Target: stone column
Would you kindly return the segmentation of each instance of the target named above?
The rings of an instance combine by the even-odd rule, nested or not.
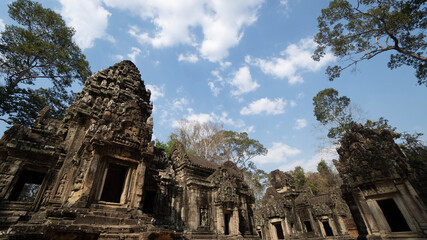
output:
[[[281,225],[285,239],[290,239],[289,232],[289,230],[287,222],[286,217],[281,220]]]
[[[237,206],[235,206],[233,210],[233,214],[230,226],[230,234],[233,235],[239,235],[239,210]]]
[[[332,230],[334,236],[336,236],[340,235],[338,229],[337,230],[337,225],[333,218],[328,218],[328,222]]]
[[[199,211],[197,203],[197,198],[198,192],[196,188],[194,187],[189,187],[188,192],[189,197],[188,206],[189,208],[188,213],[188,217],[187,221],[189,229],[187,230],[193,231],[197,230],[198,225],[199,221]]]
[[[290,238],[290,237],[292,234],[292,230],[290,226],[288,221],[288,217],[286,215],[284,219],[285,229],[285,238]]]
[[[366,225],[368,233],[369,234],[379,233],[379,228],[377,224],[365,199],[363,195],[364,194],[359,191],[355,192],[353,192],[353,196],[356,204]]]
[[[402,199],[396,199],[396,203],[399,207],[400,200],[404,201],[405,208],[400,210],[407,222],[409,227],[413,230],[420,231],[424,230],[425,232],[427,229],[427,218],[424,217],[427,213],[424,211],[425,207],[423,207],[421,201],[419,201],[419,197],[415,190],[409,182],[409,181],[405,180],[406,183],[397,185],[396,186],[401,193]]]
[[[326,237],[326,232],[324,228],[323,223],[319,220],[317,220],[317,223],[320,229],[320,235],[318,236],[325,237]]]
[[[216,224],[217,222],[216,229],[218,234],[224,234],[225,230],[224,211],[222,206],[221,205],[217,205],[215,206],[216,212]]]
[[[322,236],[321,230],[318,228],[320,228],[319,224],[315,224],[318,223],[314,220],[311,209],[309,208],[307,208],[307,209],[309,213],[310,220],[312,227],[314,233],[319,236]]]
[[[368,209],[371,211],[367,214],[365,213],[369,219],[368,224],[371,226],[375,226],[378,230],[372,233],[378,233],[384,234],[391,231],[382,212],[382,211],[375,200],[371,199],[368,199],[360,203],[363,205],[366,205]]]
[[[346,235],[348,232],[348,231],[346,227],[345,223],[342,217],[343,216],[337,216],[338,222],[337,221],[338,228],[339,228],[342,235]]]
[[[143,192],[145,180],[146,164],[142,159],[141,162],[138,166],[136,170],[135,185],[134,193],[131,199],[131,204],[132,208],[137,208],[139,207],[142,211],[143,207],[143,200],[142,202],[143,196]]]

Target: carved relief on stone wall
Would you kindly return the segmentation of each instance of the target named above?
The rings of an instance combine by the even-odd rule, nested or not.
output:
[[[175,167],[176,168],[177,168],[185,164],[189,164],[189,160],[188,156],[186,152],[183,144],[179,142],[175,142],[175,143],[171,151],[171,158]]]
[[[262,204],[263,214],[266,218],[280,217],[284,217],[286,212],[283,202],[286,200],[276,192],[275,189],[270,187],[266,190],[266,194],[264,196],[262,200]]]
[[[227,182],[223,182],[220,186],[215,192],[215,202],[220,203],[230,203],[232,202],[237,203],[238,199],[238,195],[237,195],[235,186],[232,185],[234,184],[230,181],[225,181]]]
[[[210,209],[206,208],[201,208],[200,211],[200,226],[205,227],[209,226],[209,217],[208,210]]]
[[[286,173],[279,170],[275,170],[270,173],[270,183],[274,188],[278,189],[282,189],[288,191],[290,190],[295,189],[295,184],[294,180],[292,176]]]
[[[332,214],[333,212],[330,206],[325,203],[316,203],[312,205],[313,209],[313,213],[314,215],[319,217],[322,216],[328,216]]]
[[[395,142],[391,133],[386,130],[379,131],[365,128],[361,125],[356,124],[351,129],[351,131],[344,135],[341,141],[341,147],[337,150],[340,156],[339,161],[333,161],[345,184],[354,187],[358,185],[382,180],[399,178],[407,176],[408,170],[405,161],[405,157]]]
[[[115,143],[144,151],[151,140],[152,130],[152,118],[149,119],[152,109],[149,98],[150,94],[145,88],[142,82],[140,74],[135,65],[129,61],[124,61],[107,69],[94,74],[85,82],[85,86],[82,92],[78,94],[75,101],[67,111],[64,122],[69,123],[75,121],[79,121],[83,118],[92,119],[87,133],[87,137],[99,144],[108,144]]]
[[[398,191],[393,182],[382,182],[381,183],[371,184],[362,186],[360,187],[365,197],[381,194],[397,192]]]

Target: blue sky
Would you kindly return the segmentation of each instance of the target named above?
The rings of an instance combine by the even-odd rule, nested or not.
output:
[[[69,25],[76,29],[75,40],[82,49],[94,73],[124,59],[132,60],[140,70],[146,85],[152,92],[154,127],[154,137],[165,142],[179,119],[220,122],[226,130],[247,131],[250,137],[258,140],[270,150],[267,156],[254,159],[258,167],[269,172],[275,169],[289,170],[300,164],[307,170],[314,170],[322,157],[328,161],[337,157],[334,148],[325,138],[326,132],[322,132],[313,115],[312,97],[319,91],[332,86],[359,107],[362,117],[375,120],[383,116],[399,131],[427,133],[427,87],[417,85],[413,69],[407,67],[391,70],[386,67],[388,56],[379,56],[368,62],[360,63],[355,70],[343,72],[342,77],[330,83],[324,72],[327,65],[341,61],[329,54],[320,62],[315,62],[309,58],[315,46],[312,39],[316,32],[317,18],[322,8],[327,8],[328,0],[288,0],[274,1],[252,0],[215,1],[199,0],[148,0],[45,0],[39,2],[61,14]],[[0,28],[12,23],[7,14],[9,0],[0,2]],[[83,86],[75,86],[73,91],[80,91]],[[7,127],[2,125],[1,132]]]

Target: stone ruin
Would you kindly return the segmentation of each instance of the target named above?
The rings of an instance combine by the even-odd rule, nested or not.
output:
[[[262,200],[262,208],[256,213],[257,232],[262,239],[268,239],[272,240],[283,239],[355,239],[349,233],[348,226],[352,227],[352,222],[350,214],[346,205],[338,192],[314,196],[310,191],[301,191],[295,190],[295,185],[292,176],[279,170],[276,170],[270,173],[270,182],[272,187],[268,188]]]
[[[88,78],[82,90],[68,109],[63,120],[49,119],[49,107],[43,108],[31,128],[15,125],[6,131],[0,142],[0,239],[69,239],[73,240],[118,239],[258,239],[254,227],[254,195],[245,182],[241,171],[231,161],[220,165],[187,154],[182,145],[178,143],[174,146],[171,158],[167,159],[163,151],[156,148],[151,140],[153,124],[150,91],[146,89],[136,66],[129,61],[123,61]]]
[[[136,66],[129,61],[123,61],[88,78],[82,91],[68,109],[63,120],[49,119],[49,106],[42,110],[31,128],[15,125],[5,132],[0,141],[0,239],[50,239],[69,240],[164,239],[356,239],[427,239],[426,194],[426,183],[415,182],[410,176],[406,158],[387,131],[378,132],[356,125],[342,140],[339,151],[340,159],[334,163],[344,183],[341,190],[315,196],[309,191],[297,191],[291,176],[278,170],[271,172],[271,187],[267,189],[260,209],[255,210],[254,194],[244,180],[243,173],[231,161],[219,165],[189,154],[179,142],[174,145],[169,158],[151,142],[153,124],[150,91],[146,89]]]
[[[339,161],[333,161],[343,181],[342,189],[343,197],[349,207],[358,229],[360,239],[427,239],[427,221],[426,200],[420,197],[425,189],[426,182],[418,184],[410,181],[409,170],[406,157],[394,141],[391,133],[387,130],[380,131],[365,128],[360,125],[356,125],[341,139],[341,146],[338,150],[339,156]],[[418,188],[413,186],[424,186],[424,188]]]

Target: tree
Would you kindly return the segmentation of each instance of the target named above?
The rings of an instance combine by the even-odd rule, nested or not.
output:
[[[73,94],[68,92],[67,88],[77,79],[82,82],[91,75],[89,65],[80,49],[72,40],[75,31],[67,26],[60,15],[49,9],[43,8],[41,4],[27,0],[18,0],[9,5],[9,17],[20,25],[6,25],[0,37],[0,74],[2,82],[0,89],[0,110],[1,120],[10,123],[14,122],[28,125],[33,122],[39,111],[46,105],[50,105],[53,117],[59,117],[63,115],[67,106],[73,99]]]
[[[249,138],[247,133],[245,132],[240,133],[232,131],[224,131],[222,132],[225,143],[225,158],[233,162],[241,169],[247,172],[252,170],[250,169],[256,169],[255,164],[250,160],[256,156],[266,155],[268,151],[258,140],[252,139]]]
[[[180,120],[174,132],[169,137],[169,141],[180,141],[188,152],[189,153],[220,164],[223,160],[224,151],[224,147],[223,129],[222,125],[217,123],[211,122],[207,122],[201,123],[197,121]]]
[[[402,136],[403,141],[400,145],[401,150],[405,153],[409,167],[410,175],[410,179],[412,184],[416,185],[420,195],[423,200],[427,200],[427,146],[419,138],[424,134],[420,133],[416,133],[412,134],[407,133],[403,133]]]
[[[350,98],[344,96],[340,97],[338,91],[332,88],[328,88],[321,91],[320,90],[314,98],[313,96],[314,114],[319,123],[328,128],[328,133],[327,135],[329,138],[339,140],[345,133],[349,132],[353,124],[362,121],[360,117],[355,117],[357,111],[355,106],[351,105]],[[401,135],[395,131],[397,129],[390,126],[387,119],[380,117],[378,121],[367,120],[363,125],[368,128],[373,129],[388,129],[396,139]]]
[[[353,114],[350,107],[350,100],[347,96],[338,97],[338,91],[332,88],[328,88],[318,92],[316,96],[313,99],[314,110],[314,114],[316,118],[322,125],[326,126],[330,126],[328,134],[328,138],[340,138],[344,133],[348,132],[354,122],[353,118]]]
[[[354,6],[348,0],[332,0],[327,8],[322,10],[321,14],[318,18],[318,25],[319,31],[314,39],[318,46],[313,55],[313,59],[319,61],[325,54],[327,48],[330,48],[334,55],[341,58],[345,58],[343,66],[329,66],[326,71],[331,81],[340,76],[342,71],[352,66],[356,66],[359,62],[370,59],[382,53],[391,52],[390,59],[387,66],[392,69],[405,65],[413,67],[416,71],[419,86],[423,84],[427,86],[427,58],[425,52],[427,48],[425,30],[427,26],[427,5],[425,0],[356,0]]]
[[[237,132],[224,130],[221,124],[210,122],[200,123],[196,121],[180,120],[174,133],[169,136],[169,142],[163,145],[159,144],[162,148],[167,149],[175,141],[180,141],[184,146],[188,153],[198,156],[210,161],[220,164],[226,161],[232,161],[243,173],[246,181],[254,191],[258,204],[268,183],[268,174],[262,170],[257,168],[255,164],[250,160],[257,156],[267,154],[267,149],[258,141],[250,138],[246,132],[239,133]]]
[[[294,179],[296,190],[302,190],[305,188],[307,180],[305,174],[304,169],[300,166],[296,166],[293,171],[288,171],[287,173],[291,175]]]

